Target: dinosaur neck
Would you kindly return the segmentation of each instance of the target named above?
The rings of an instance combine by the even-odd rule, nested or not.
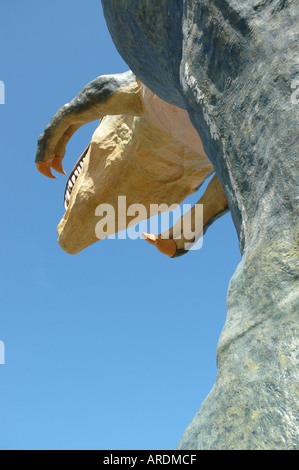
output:
[[[168,103],[161,99],[145,86],[143,86],[142,95],[143,93],[144,108],[146,111],[146,116],[145,116],[147,124],[151,122],[154,125],[158,127],[171,136],[176,142],[189,148],[189,149],[207,159],[202,143],[198,133],[191,122],[187,111]]]

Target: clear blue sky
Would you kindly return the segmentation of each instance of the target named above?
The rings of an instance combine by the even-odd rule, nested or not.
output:
[[[106,240],[97,243],[78,255],[67,255],[57,244],[56,227],[63,213],[63,196],[66,177],[61,175],[55,180],[46,179],[36,171],[34,161],[37,139],[53,114],[98,75],[122,72],[128,68],[115,49],[103,18],[100,1],[8,1],[0,5],[0,78],[5,84],[5,104],[0,106],[1,206],[1,296],[0,339],[5,345],[5,364],[0,366],[0,449],[173,449],[213,385],[216,375],[216,348],[226,315],[226,294],[229,281],[240,260],[237,236],[229,213],[218,220],[207,232],[201,249],[175,260],[165,257],[143,240]],[[64,165],[68,174],[89,141],[97,123],[82,127],[69,143]]]

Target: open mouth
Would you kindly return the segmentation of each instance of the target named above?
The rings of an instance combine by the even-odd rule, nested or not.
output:
[[[84,160],[86,156],[90,145],[88,145],[88,146],[81,155],[75,165],[70,175],[66,184],[64,195],[64,207],[66,211],[67,209],[69,204],[71,193],[82,169]]]

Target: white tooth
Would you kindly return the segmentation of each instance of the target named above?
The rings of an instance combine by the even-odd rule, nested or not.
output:
[[[72,184],[71,180],[69,180],[68,183],[69,188],[72,188],[73,186],[73,182]]]
[[[67,210],[68,204],[68,203],[65,199],[64,206],[65,210]]]
[[[67,200],[67,202],[70,198],[70,193],[67,189],[65,196]]]
[[[76,178],[74,174],[72,177],[72,183],[75,184]]]
[[[83,165],[83,159],[79,164],[81,167],[82,169]]]
[[[77,169],[80,174],[81,168],[78,164]]]
[[[74,171],[74,174],[77,176],[79,176],[79,173],[77,169]]]

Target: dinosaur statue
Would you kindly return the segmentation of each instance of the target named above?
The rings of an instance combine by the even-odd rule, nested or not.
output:
[[[227,298],[227,317],[217,348],[217,377],[214,386],[180,440],[176,449],[297,449],[299,440],[298,421],[298,216],[298,138],[299,108],[292,98],[292,85],[298,77],[298,0],[152,0],[102,0],[102,6],[110,33],[119,52],[139,81],[161,100],[185,111],[198,134],[204,151],[197,149],[199,154],[208,158],[226,198],[238,236],[242,259],[230,282]],[[39,168],[50,176],[49,167],[62,171],[61,164],[65,143],[81,122],[73,119],[73,106],[68,104],[53,119],[40,140],[37,158]],[[100,115],[113,114],[112,108],[123,101],[118,96],[119,85],[101,81],[94,94],[93,89],[80,112],[87,111],[83,121],[94,118],[99,104],[104,105]],[[121,105],[116,113],[127,116],[131,102],[129,98],[124,110]],[[70,249],[76,251],[87,242],[83,240]],[[149,240],[156,244],[159,237],[149,235]]]
[[[162,203],[168,207],[180,203],[197,189],[214,172],[213,167],[204,152],[200,138],[190,121],[187,112],[160,99],[146,87],[130,71],[123,74],[100,76],[86,86],[73,100],[58,111],[40,137],[36,161],[39,171],[50,178],[54,177],[51,168],[63,174],[62,160],[65,154],[67,142],[79,126],[96,119],[102,118],[88,146],[75,165],[68,179],[66,186],[64,203],[66,211],[58,227],[58,242],[66,252],[75,254],[95,242],[100,238],[95,229],[97,221],[95,215],[98,206],[102,204],[111,204],[115,209],[115,220],[112,232],[105,232],[102,238],[127,228],[132,221],[133,215],[125,218],[125,226],[118,227],[119,216],[118,195],[126,196],[126,206],[121,207],[125,213],[128,207],[136,203],[144,205],[146,214],[157,215]],[[195,241],[214,221],[228,210],[227,200],[218,178],[215,174],[197,204],[204,204],[203,219],[203,227],[198,225],[199,234],[195,234],[195,209],[191,208],[191,222]],[[180,256],[188,251],[185,247],[188,242],[180,232],[174,235],[173,228],[163,235],[144,234],[145,239],[163,253],[172,257]],[[179,227],[183,228],[183,222],[179,222]]]

